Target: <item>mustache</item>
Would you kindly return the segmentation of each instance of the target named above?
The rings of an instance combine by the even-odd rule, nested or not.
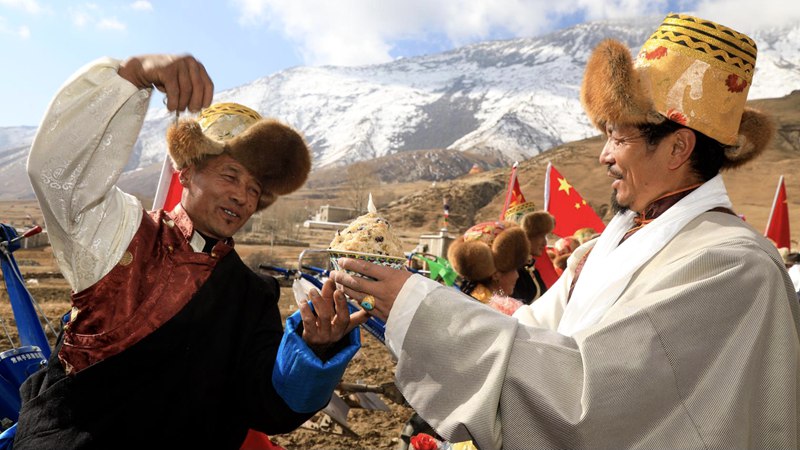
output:
[[[619,179],[623,179],[623,175],[621,172],[609,165],[607,168],[607,175],[613,178]]]

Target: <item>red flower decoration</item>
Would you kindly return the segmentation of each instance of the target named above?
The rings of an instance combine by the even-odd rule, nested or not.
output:
[[[686,116],[681,112],[671,108],[667,112],[667,118],[672,121],[678,123],[682,125],[686,125],[687,121]]]
[[[735,93],[742,92],[746,88],[748,84],[746,80],[740,78],[734,74],[730,74],[726,80],[726,85],[729,91]]]
[[[410,440],[411,444],[415,450],[438,450],[439,446],[435,438],[428,434],[424,433],[419,433],[418,435],[412,436]]]
[[[645,51],[645,53],[644,57],[649,60],[658,59],[664,56],[666,56],[667,52],[667,48],[663,46],[660,46],[655,49],[651,51]]]

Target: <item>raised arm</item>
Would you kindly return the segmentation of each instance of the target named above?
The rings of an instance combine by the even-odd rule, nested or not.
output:
[[[190,56],[147,55],[131,58],[123,63],[109,58],[100,59],[84,67],[67,81],[52,101],[35,138],[28,161],[28,173],[40,204],[56,259],[74,291],[81,291],[101,278],[121,257],[140,222],[142,211],[138,200],[116,188],[115,183],[128,162],[146,113],[152,86],[166,92],[170,107],[199,109],[210,104],[213,86],[201,64]]]

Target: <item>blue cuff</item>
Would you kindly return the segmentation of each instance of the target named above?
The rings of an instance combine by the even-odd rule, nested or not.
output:
[[[345,338],[348,343],[342,350],[328,360],[324,362],[311,350],[303,340],[298,328],[302,323],[300,312],[298,311],[287,318],[286,327],[278,352],[272,376],[272,383],[277,393],[294,412],[301,413],[311,413],[322,409],[329,401],[335,387],[340,381],[347,365],[360,347],[360,333],[357,326]]]
[[[17,422],[9,428],[4,431],[0,435],[0,450],[11,450],[13,446],[13,442],[17,431]]]

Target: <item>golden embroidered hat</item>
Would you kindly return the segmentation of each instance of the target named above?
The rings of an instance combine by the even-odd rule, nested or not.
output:
[[[264,209],[275,201],[278,196],[290,193],[302,186],[306,180],[311,167],[311,158],[309,150],[302,136],[292,128],[274,119],[264,118],[254,110],[236,103],[217,103],[203,110],[196,120],[184,120],[170,127],[167,133],[168,152],[176,171],[197,163],[205,157],[226,153],[245,166],[261,185],[262,193],[257,210]]]
[[[751,159],[765,149],[772,133],[771,121],[765,114],[745,106],[755,67],[757,50],[755,42],[744,34],[710,21],[682,14],[669,14],[642,47],[634,62],[628,48],[620,42],[610,39],[603,41],[595,48],[588,61],[581,89],[581,101],[592,123],[605,133],[607,123],[628,124],[660,123],[666,118],[700,132],[725,145],[739,147],[726,158],[723,168],[734,167]]]
[[[504,214],[504,220],[514,222],[520,224],[523,217],[527,214],[532,212],[536,210],[534,202],[527,201],[522,203],[509,207]]]

